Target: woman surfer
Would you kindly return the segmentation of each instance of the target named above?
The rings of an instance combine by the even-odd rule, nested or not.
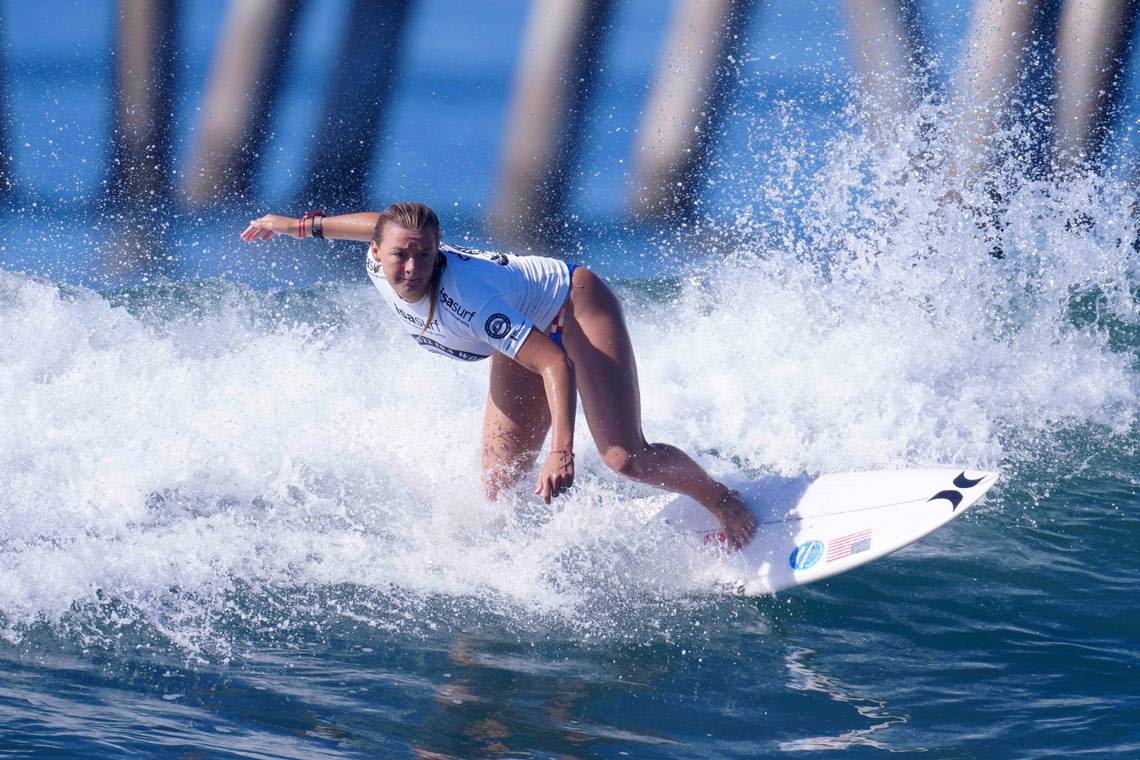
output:
[[[580,395],[589,429],[605,463],[616,472],[635,480],[690,496],[710,510],[722,524],[725,543],[734,550],[746,545],[756,531],[756,522],[738,494],[712,478],[682,450],[668,444],[647,442],[642,431],[639,391],[633,349],[618,300],[602,279],[587,268],[544,257],[489,254],[441,243],[439,218],[429,207],[418,203],[397,203],[381,211],[328,216],[316,211],[298,219],[269,213],[251,222],[242,235],[244,241],[267,240],[277,235],[369,242],[366,273],[420,345],[437,353],[468,361],[490,357],[490,386],[483,427],[483,469],[486,494],[492,499],[515,483],[532,467],[548,431],[552,432],[550,452],[540,470],[535,491],[548,504],[572,485],[575,473],[573,449],[576,397]]]

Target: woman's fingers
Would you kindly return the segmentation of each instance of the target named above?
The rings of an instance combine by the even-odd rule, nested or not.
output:
[[[739,521],[735,521],[730,525],[726,526],[726,533],[728,534],[730,547],[734,551],[741,549],[748,544],[754,535],[756,530],[755,518],[750,511],[745,511],[740,517]]]
[[[560,475],[555,475],[551,482],[551,492],[553,496],[559,496],[564,494],[569,490],[572,485],[572,476]]]
[[[553,454],[547,461],[538,475],[536,486],[533,493],[537,496],[541,496],[544,502],[549,505],[552,499],[564,494],[572,485],[574,477],[573,464],[558,464]]]
[[[757,528],[756,518],[737,493],[729,491],[713,511],[721,523],[722,529],[721,534],[723,543],[728,551],[736,551],[747,545],[753,537]]]
[[[265,228],[261,226],[256,222],[251,222],[249,226],[243,232],[241,236],[242,240],[246,241],[263,240],[269,240],[275,233],[270,229]]]
[[[278,234],[288,234],[295,231],[296,220],[272,214],[267,214],[259,218],[252,220],[242,234],[241,238],[246,241],[268,240]]]
[[[562,495],[569,490],[573,483],[574,475],[572,466],[551,472],[544,467],[543,471],[539,473],[537,484],[534,490],[534,494],[542,497],[546,504],[550,504],[553,498]]]

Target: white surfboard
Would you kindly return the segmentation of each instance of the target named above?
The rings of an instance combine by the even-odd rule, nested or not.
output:
[[[724,556],[710,556],[709,569],[714,583],[746,596],[769,594],[846,572],[909,545],[965,512],[997,481],[998,474],[957,468],[844,473],[793,478],[769,477],[736,485],[758,520],[758,532],[752,541],[740,551]],[[717,519],[689,497],[680,497],[667,504],[650,522],[663,524],[692,537],[694,542],[716,548],[723,539]]]

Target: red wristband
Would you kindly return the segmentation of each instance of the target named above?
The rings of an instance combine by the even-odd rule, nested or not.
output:
[[[298,234],[299,238],[304,239],[304,226],[306,220],[312,220],[313,224],[312,229],[312,237],[323,239],[323,232],[319,223],[319,219],[323,219],[326,213],[322,210],[315,210],[306,213],[298,220]]]

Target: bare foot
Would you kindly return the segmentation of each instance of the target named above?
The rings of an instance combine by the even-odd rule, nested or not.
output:
[[[729,489],[725,486],[725,492],[710,509],[722,524],[723,530],[723,539],[730,551],[736,551],[747,545],[754,535],[757,529],[756,519],[744,503],[739,492]]]

